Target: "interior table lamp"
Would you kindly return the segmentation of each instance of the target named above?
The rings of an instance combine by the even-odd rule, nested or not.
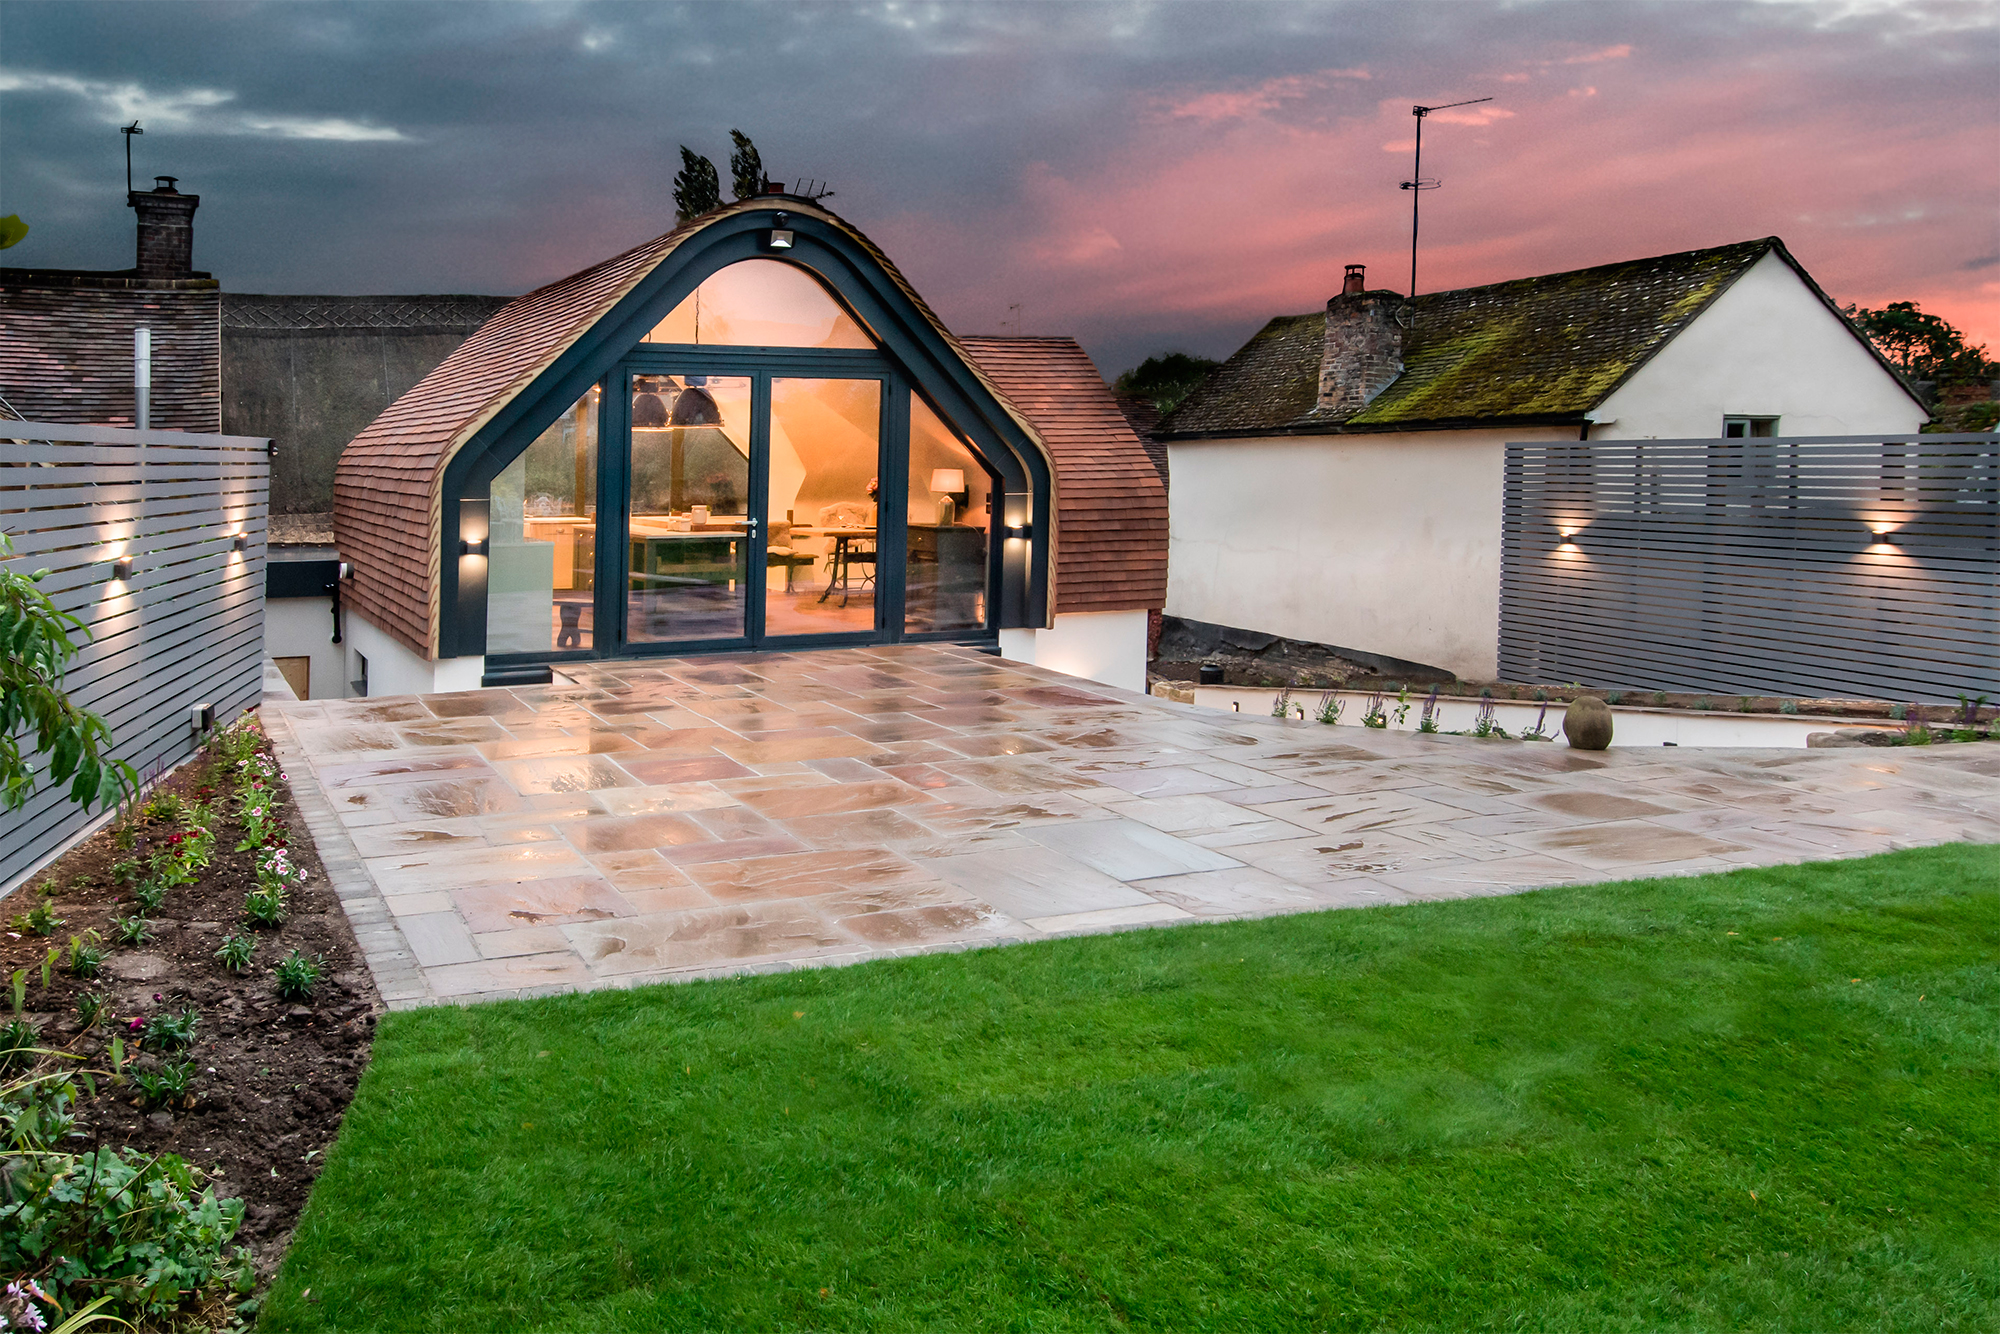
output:
[[[930,481],[930,489],[935,493],[944,493],[938,504],[938,521],[940,526],[952,526],[955,522],[957,508],[956,495],[966,491],[964,471],[960,469],[940,469],[933,470]]]

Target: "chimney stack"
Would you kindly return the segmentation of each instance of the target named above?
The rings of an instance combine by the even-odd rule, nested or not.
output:
[[[156,177],[156,188],[148,192],[132,191],[127,201],[137,212],[137,260],[134,271],[141,278],[170,279],[186,278],[192,275],[192,217],[199,204],[199,195],[182,195],[175,188],[177,177]]]
[[[1403,371],[1404,329],[1398,318],[1405,299],[1393,291],[1365,291],[1365,269],[1361,264],[1346,265],[1342,293],[1328,302],[1318,402],[1318,410],[1348,416],[1358,412],[1392,383]]]

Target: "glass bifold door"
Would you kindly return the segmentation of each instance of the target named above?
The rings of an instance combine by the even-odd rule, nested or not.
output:
[[[906,392],[907,414],[890,411],[891,380],[881,375],[698,374],[662,369],[622,374],[624,411],[602,412],[594,389],[495,479],[492,490],[487,652],[507,656],[748,645],[818,636],[859,643],[901,634],[977,633],[988,626],[993,479],[970,446],[916,395]],[[597,440],[600,420],[621,439],[606,460]],[[623,533],[600,533],[599,496]]]

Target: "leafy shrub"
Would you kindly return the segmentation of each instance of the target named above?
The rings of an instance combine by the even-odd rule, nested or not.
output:
[[[66,919],[56,916],[52,904],[44,900],[26,913],[16,915],[10,923],[10,929],[40,936],[49,936],[66,924]]]
[[[199,1012],[190,1007],[177,1012],[163,1010],[145,1018],[140,1024],[140,1038],[145,1046],[154,1050],[181,1050],[193,1044],[199,1022]]]
[[[239,933],[226,938],[215,954],[227,970],[233,973],[242,973],[248,968],[256,947],[256,937]]]
[[[122,917],[114,916],[110,922],[116,937],[121,944],[137,947],[146,943],[151,939],[153,923],[145,917],[136,913],[130,916]]]
[[[294,947],[275,968],[278,992],[282,998],[296,1002],[302,1002],[310,998],[324,971],[324,957],[306,955],[300,950]]]
[[[244,1218],[242,1201],[218,1199],[202,1173],[174,1154],[151,1155],[107,1146],[83,1155],[48,1153],[12,1157],[6,1163],[12,1190],[0,1208],[0,1271],[35,1275],[54,1303],[69,1311],[107,1293],[114,1299],[108,1310],[126,1318],[161,1324],[178,1310],[233,1291],[248,1292],[253,1277],[247,1249],[231,1246]]]
[[[181,820],[186,805],[178,795],[168,792],[160,792],[147,800],[142,808],[143,815],[150,820],[171,822]]]

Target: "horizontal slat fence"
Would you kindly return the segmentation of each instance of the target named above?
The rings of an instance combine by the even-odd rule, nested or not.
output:
[[[260,699],[269,467],[268,441],[258,438],[0,420],[0,525],[14,542],[13,570],[48,570],[38,587],[91,630],[64,681],[72,699],[107,720],[116,753],[144,776],[188,758],[200,742],[190,724],[190,705],[212,702],[220,726]],[[0,811],[0,893],[12,888],[98,815],[66,801],[66,788],[45,783],[20,811]],[[135,565],[129,581],[112,580],[114,560],[130,555]],[[233,551],[235,534],[247,535],[246,551]]]
[[[1505,679],[1640,690],[1953,702],[1958,694],[2000,696],[2000,439],[1993,434],[1510,443],[1506,452],[1499,666]]]

